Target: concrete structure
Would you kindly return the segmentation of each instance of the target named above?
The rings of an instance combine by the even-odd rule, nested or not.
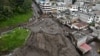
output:
[[[94,11],[95,17],[94,21],[95,19],[95,22],[100,23],[100,11]]]
[[[59,13],[59,12],[67,10],[66,3],[62,2],[57,2],[57,13]]]
[[[83,22],[76,22],[78,23],[73,23],[71,27],[72,28],[74,28],[78,30],[85,29],[88,27],[88,24],[87,24]]]
[[[72,6],[68,9],[72,12],[75,11],[73,12],[78,11],[78,6],[76,5],[70,5]]]
[[[57,13],[57,3],[56,2],[52,2],[52,6],[51,10],[52,8],[52,13]]]
[[[64,0],[65,3],[66,1],[66,5],[68,5],[72,4],[72,0]]]
[[[96,29],[95,27],[90,27],[91,31],[92,29],[93,31],[91,35],[95,37],[99,40],[100,40],[100,27]]]
[[[76,0],[79,2],[94,2],[96,0]]]
[[[42,8],[43,13],[51,13],[52,12],[51,8],[52,4],[49,0],[44,0],[46,1],[41,1],[40,4],[41,10]]]
[[[100,10],[100,4],[96,4],[94,7],[95,10]]]
[[[92,15],[88,14],[80,13],[79,11],[78,16],[79,14],[79,19],[84,22],[88,23],[92,23],[94,18]]]
[[[86,41],[88,37],[85,33],[81,32],[74,31],[76,32],[72,32],[73,40],[72,42],[75,43],[76,47],[77,45],[77,49],[78,47],[80,51],[84,54],[92,49],[87,43],[86,45]]]

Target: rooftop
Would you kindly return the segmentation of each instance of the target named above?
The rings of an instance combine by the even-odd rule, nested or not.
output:
[[[79,28],[83,27],[88,26],[88,24],[84,22],[80,22],[78,23],[74,23],[74,25],[75,25]]]

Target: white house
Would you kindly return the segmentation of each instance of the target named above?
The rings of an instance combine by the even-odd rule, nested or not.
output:
[[[65,14],[61,13],[57,13],[57,18],[66,18]]]
[[[43,13],[51,13],[52,12],[51,7],[52,7],[52,3],[48,0],[44,0],[46,1],[41,1],[40,4],[41,10],[42,8]]]
[[[100,10],[100,4],[96,4],[94,7],[95,10]]]
[[[93,2],[95,0],[76,0],[79,2]]]
[[[58,14],[59,12],[67,10],[66,4],[63,2],[57,2],[57,10]]]
[[[63,1],[67,4],[65,5],[69,5],[72,4],[72,0],[65,0]]]
[[[92,23],[94,18],[92,15],[82,13],[78,12],[79,18],[81,21],[88,23]]]
[[[76,5],[71,5],[72,6],[68,9],[72,12],[75,11],[78,11],[78,6]]]
[[[51,10],[52,8],[52,13],[57,13],[57,2],[53,1],[52,3],[52,7]]]
[[[95,16],[94,20],[96,21],[94,22],[100,23],[100,11],[94,11]]]

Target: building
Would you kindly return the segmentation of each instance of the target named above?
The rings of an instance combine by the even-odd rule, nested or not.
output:
[[[94,21],[95,19],[95,22],[100,23],[100,11],[94,11],[95,17]]]
[[[88,23],[92,23],[94,18],[95,17],[90,14],[87,14],[78,12],[79,18],[81,21]]]
[[[71,19],[69,18],[70,17],[64,14],[62,14],[61,13],[57,15],[57,18],[59,20],[60,23],[64,24],[64,25],[68,25],[69,23],[71,23]],[[61,15],[60,15],[61,14]]]
[[[76,5],[70,5],[72,6],[68,9],[72,12],[74,12],[78,11],[78,6]]]
[[[89,14],[93,14],[92,15],[94,18],[94,22],[96,23],[100,23],[100,11],[96,10],[97,11],[93,11]]]
[[[72,37],[73,35],[72,39],[73,39],[72,43],[84,54],[91,50],[92,48],[85,42],[87,42],[87,38],[88,38],[87,34],[83,33],[84,32],[80,32],[74,31],[76,32],[72,32],[71,35]]]
[[[96,0],[77,0],[77,2],[94,2]]]
[[[38,4],[43,1],[46,1],[44,0],[35,0]]]
[[[67,10],[66,3],[62,2],[57,2],[57,13]]]
[[[96,4],[93,8],[96,10],[100,10],[100,4]]]
[[[63,1],[67,4],[65,5],[69,5],[72,4],[72,0],[65,0]]]
[[[52,9],[51,7],[52,13],[55,13],[56,15],[57,11],[57,2],[52,2]]]
[[[100,26],[96,28],[92,27],[89,28],[94,31],[92,33],[91,35],[93,35],[91,36],[98,38],[96,39],[100,40]]]
[[[52,3],[48,0],[42,0],[44,1],[40,1],[40,6],[44,14],[45,13],[51,13],[52,12],[51,7],[52,7]]]
[[[86,29],[88,26],[88,24],[84,22],[76,22],[78,23],[74,23],[71,25],[71,29],[72,28],[79,30]]]

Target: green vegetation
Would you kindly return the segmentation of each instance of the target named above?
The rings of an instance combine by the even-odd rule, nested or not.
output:
[[[19,25],[23,23],[28,21],[30,17],[31,19],[32,15],[32,11],[31,7],[32,3],[32,0],[0,0],[0,29],[4,28],[4,30],[7,26],[8,27]],[[7,52],[12,50],[16,48],[21,46],[24,42],[29,33],[30,32],[25,29],[21,28],[17,28],[7,33],[0,36],[0,55],[2,52],[6,52],[7,50]]]
[[[20,24],[24,22],[28,21],[29,17],[30,19],[32,15],[32,12],[27,12],[29,13],[19,14],[18,14],[12,17],[11,18],[4,21],[1,21],[0,24],[0,28],[5,28],[6,27],[15,25]]]
[[[0,28],[4,28],[10,26],[8,27],[15,25],[25,22],[32,16],[32,8],[31,10],[32,6],[31,8],[32,2],[32,0],[0,0]],[[31,11],[31,12],[30,13],[30,11]]]
[[[0,21],[3,21],[9,19],[9,17],[11,17],[17,14],[19,14],[27,12],[30,10],[31,10],[31,8],[32,0],[0,0]]]
[[[10,51],[18,47],[22,46],[22,45],[25,41],[25,40],[28,36],[29,35],[29,31],[27,29],[19,28],[15,28],[15,29],[0,36],[0,52],[5,52]]]

